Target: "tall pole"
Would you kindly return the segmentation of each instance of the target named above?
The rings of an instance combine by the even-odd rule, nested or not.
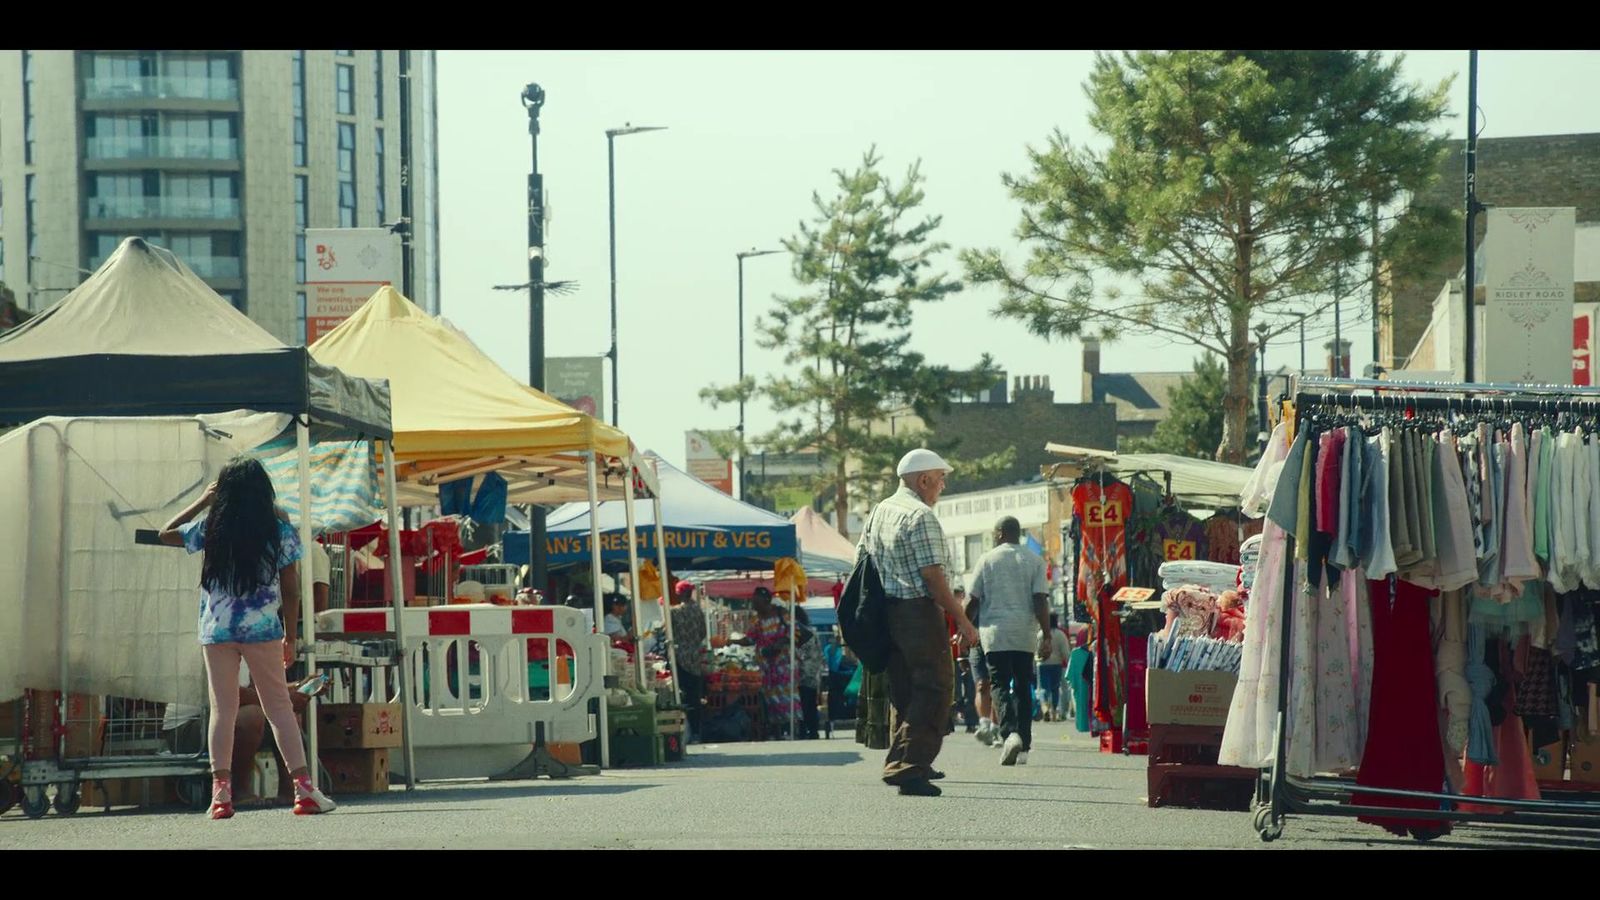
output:
[[[618,338],[615,175],[614,141],[615,137],[652,131],[665,130],[665,126],[633,126],[626,124],[620,128],[606,130],[608,153],[609,260],[610,272],[610,344],[608,354],[611,363],[612,383],[611,424],[617,427],[619,420],[619,396],[620,392]]]
[[[408,299],[414,299],[414,282],[413,187],[411,175],[412,153],[412,97],[410,67],[410,49],[399,49],[400,161],[402,268],[402,291]]]
[[[1379,243],[1380,238],[1379,203],[1375,195],[1369,202],[1370,228],[1370,244],[1369,248],[1370,264],[1371,309],[1372,321],[1371,344],[1373,371],[1373,377],[1377,377],[1381,370],[1380,353],[1380,307],[1381,285]]]
[[[545,92],[539,85],[530,83],[524,89],[522,101],[528,113],[531,154],[531,167],[528,182],[528,256],[530,288],[529,350],[529,385],[541,391],[545,386],[544,280],[545,251],[544,242],[544,199],[542,178],[538,166],[539,113],[545,101]],[[530,510],[530,588],[546,590],[548,577],[545,509],[534,504]]]
[[[1469,50],[1468,106],[1468,132],[1465,154],[1466,165],[1465,188],[1465,247],[1464,302],[1465,308],[1464,331],[1464,380],[1469,383],[1475,381],[1475,333],[1476,329],[1475,302],[1475,232],[1477,215],[1480,209],[1476,196],[1477,92],[1478,50]]]
[[[745,442],[745,400],[742,390],[745,374],[745,326],[744,303],[744,262],[746,258],[775,254],[784,251],[770,250],[757,250],[753,249],[736,253],[738,268],[738,379],[741,389],[739,401],[739,420],[737,430],[739,438],[740,463],[739,468],[739,500],[746,500],[745,480],[747,469],[745,461],[747,446]]]
[[[1302,314],[1299,319],[1300,368],[1300,376],[1304,377],[1306,369],[1306,347],[1305,324],[1306,315]]]
[[[739,469],[739,499],[743,502],[746,498],[746,485],[745,408],[745,400],[742,389],[745,376],[744,291],[744,262],[746,257],[744,253],[737,253],[738,271],[738,382],[740,386],[738,431],[740,460]]]
[[[607,131],[608,163],[609,264],[610,284],[610,341],[608,354],[611,365],[612,384],[611,407],[611,422],[613,426],[618,426],[620,385],[618,374],[617,285],[615,191],[614,131]]]

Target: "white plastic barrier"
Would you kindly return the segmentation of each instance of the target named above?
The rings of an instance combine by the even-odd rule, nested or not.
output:
[[[593,633],[581,611],[565,607],[510,607],[482,604],[405,609],[407,644],[403,649],[403,670],[414,706],[411,721],[419,777],[426,779],[488,777],[505,774],[530,755],[538,725],[543,722],[546,742],[581,742],[597,738],[597,720],[589,712],[589,700],[602,697],[609,647],[606,636]],[[392,609],[327,610],[316,617],[319,636],[343,635],[353,639],[392,631]],[[351,699],[365,701],[393,700],[388,678],[377,679]],[[543,659],[543,686],[533,687],[541,668],[529,666]],[[403,771],[404,760],[390,758],[393,771]]]

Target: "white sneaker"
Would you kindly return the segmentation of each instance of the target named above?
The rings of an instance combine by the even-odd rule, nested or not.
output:
[[[1002,746],[1001,765],[1006,766],[1015,765],[1018,757],[1023,752],[1023,741],[1018,733],[1014,732],[1006,738]]]
[[[294,815],[312,815],[330,812],[337,808],[337,804],[318,789],[310,786],[309,792],[305,790],[306,785],[296,785],[296,798],[293,809]]]
[[[1018,755],[1016,761],[1016,765],[1026,765],[1028,761],[1029,752],[1025,750]]]
[[[997,727],[991,722],[986,720],[981,722],[974,736],[978,741],[986,746],[994,746],[997,741]]]

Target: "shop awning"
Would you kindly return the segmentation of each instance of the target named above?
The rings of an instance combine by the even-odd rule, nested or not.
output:
[[[641,466],[625,433],[558,401],[509,374],[449,322],[430,316],[391,287],[380,287],[352,317],[310,347],[313,358],[353,374],[389,378],[393,400],[393,419],[402,505],[437,504],[440,485],[496,471],[508,481],[508,502],[553,504],[587,499],[585,451],[595,451],[606,459],[599,472],[604,497],[620,496],[623,473],[632,467],[644,491],[654,490],[654,473]]]
[[[1224,507],[1238,505],[1240,495],[1253,472],[1250,468],[1212,461],[1167,454],[1121,453],[1047,442],[1046,451],[1064,461],[1041,467],[1046,477],[1075,477],[1080,474],[1102,470],[1118,475],[1125,475],[1137,472],[1164,472],[1170,474],[1172,495],[1200,502],[1209,501],[1214,505]]]

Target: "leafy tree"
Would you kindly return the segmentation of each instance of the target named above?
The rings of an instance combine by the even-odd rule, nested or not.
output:
[[[854,171],[836,170],[834,196],[813,195],[814,217],[783,243],[791,255],[794,276],[806,291],[796,296],[775,298],[776,309],[756,323],[758,345],[783,350],[788,371],[768,376],[759,386],[752,376],[738,384],[705,388],[700,395],[714,407],[762,396],[783,419],[776,428],[754,440],[740,435],[738,451],[746,454],[752,442],[776,452],[816,452],[825,470],[806,485],[816,491],[832,490],[837,528],[846,534],[851,503],[871,501],[896,450],[927,440],[927,429],[887,428],[891,415],[909,408],[926,423],[947,407],[952,397],[982,391],[1000,376],[987,354],[975,368],[960,370],[929,363],[909,346],[915,308],[956,294],[963,286],[934,267],[937,255],[950,248],[932,237],[943,217],[918,214],[924,195],[920,163],[912,165],[898,184],[878,171],[881,158],[873,148]]]
[[[970,282],[1000,287],[998,315],[1024,321],[1035,334],[1063,337],[1097,333],[1107,340],[1126,332],[1173,335],[1219,355],[1227,372],[1216,458],[1243,463],[1250,440],[1251,387],[1248,378],[1258,328],[1270,338],[1294,328],[1300,314],[1325,306],[1337,283],[1349,284],[1348,271],[1382,256],[1392,273],[1402,273],[1448,248],[1449,211],[1413,208],[1386,214],[1435,178],[1445,141],[1430,131],[1445,112],[1449,81],[1429,90],[1400,80],[1401,57],[1386,61],[1374,51],[1145,51],[1099,56],[1085,90],[1092,104],[1091,125],[1110,142],[1104,152],[1073,144],[1059,129],[1043,150],[1030,149],[1031,173],[1002,179],[1024,211],[1016,234],[1028,253],[1023,263],[1007,262],[998,250],[971,250],[962,255]]]

